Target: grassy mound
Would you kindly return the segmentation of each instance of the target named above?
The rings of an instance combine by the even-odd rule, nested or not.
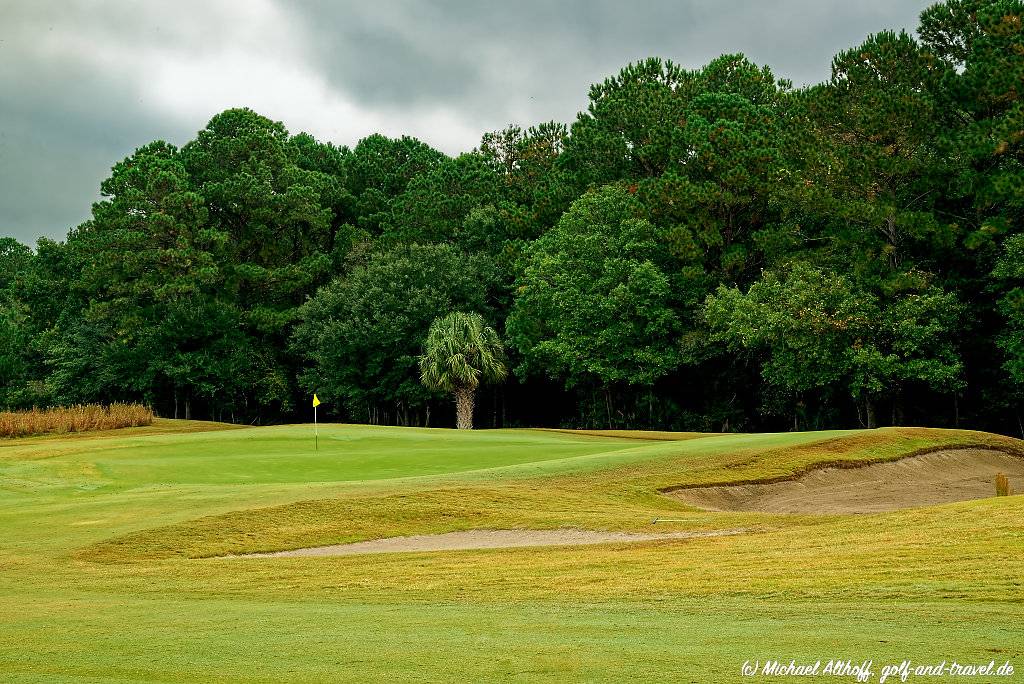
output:
[[[101,561],[131,560],[140,558],[205,557],[289,549],[354,542],[384,537],[483,529],[579,527],[589,529],[636,531],[649,529],[653,518],[678,518],[686,528],[711,529],[733,525],[724,518],[710,518],[657,493],[701,485],[794,479],[816,467],[890,461],[941,448],[983,446],[1024,454],[1019,441],[987,433],[924,429],[890,429],[821,438],[815,433],[768,435],[723,435],[666,443],[663,432],[645,446],[613,441],[599,445],[569,432],[556,432],[545,443],[545,456],[561,456],[531,463],[527,470],[515,469],[515,441],[524,440],[533,447],[532,433],[512,433],[515,437],[498,438],[496,434],[447,432],[450,472],[460,467],[454,456],[470,452],[479,464],[494,462],[478,451],[489,439],[506,467],[476,481],[393,484],[387,492],[369,491],[337,498],[299,501],[278,506],[244,509],[143,530],[81,550],[80,558]],[[424,459],[434,462],[433,433],[417,443],[402,433],[391,430],[410,466]],[[353,449],[340,461],[348,478],[362,478],[367,464]],[[377,435],[368,449],[380,449],[389,439]]]

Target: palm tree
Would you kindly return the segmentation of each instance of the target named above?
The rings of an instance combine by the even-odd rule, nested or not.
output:
[[[503,362],[504,348],[495,330],[487,326],[480,314],[455,312],[436,319],[430,327],[419,364],[423,384],[430,389],[455,394],[458,429],[472,429],[473,411],[476,391],[481,383],[491,383],[503,381],[508,372]]]

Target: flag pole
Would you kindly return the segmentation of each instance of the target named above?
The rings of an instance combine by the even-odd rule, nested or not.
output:
[[[315,451],[318,451],[318,433],[317,410],[317,406],[321,403],[316,394],[314,392],[312,400],[312,405],[314,409],[314,425],[315,447]]]

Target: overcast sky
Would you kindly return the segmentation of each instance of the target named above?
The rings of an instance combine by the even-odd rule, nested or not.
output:
[[[350,146],[371,132],[413,135],[450,154],[474,148],[484,131],[551,120],[570,122],[585,105],[588,88],[631,61],[657,55],[694,68],[725,52],[740,52],[800,85],[827,79],[833,54],[882,29],[913,29],[926,2],[915,0],[533,0],[368,1],[288,0],[114,1],[0,0],[0,233],[31,243],[41,235],[58,238],[86,218],[111,165],[154,138],[182,145],[216,113],[230,107],[247,106],[284,123],[291,132],[308,131],[320,139]]]

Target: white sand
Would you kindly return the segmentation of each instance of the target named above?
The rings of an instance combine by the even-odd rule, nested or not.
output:
[[[379,553],[417,552],[530,547],[586,545],[700,538],[738,534],[745,530],[728,530],[657,533],[602,532],[572,529],[552,530],[472,530],[438,534],[395,537],[346,544],[263,553],[249,554],[240,557],[254,558],[333,556]]]

